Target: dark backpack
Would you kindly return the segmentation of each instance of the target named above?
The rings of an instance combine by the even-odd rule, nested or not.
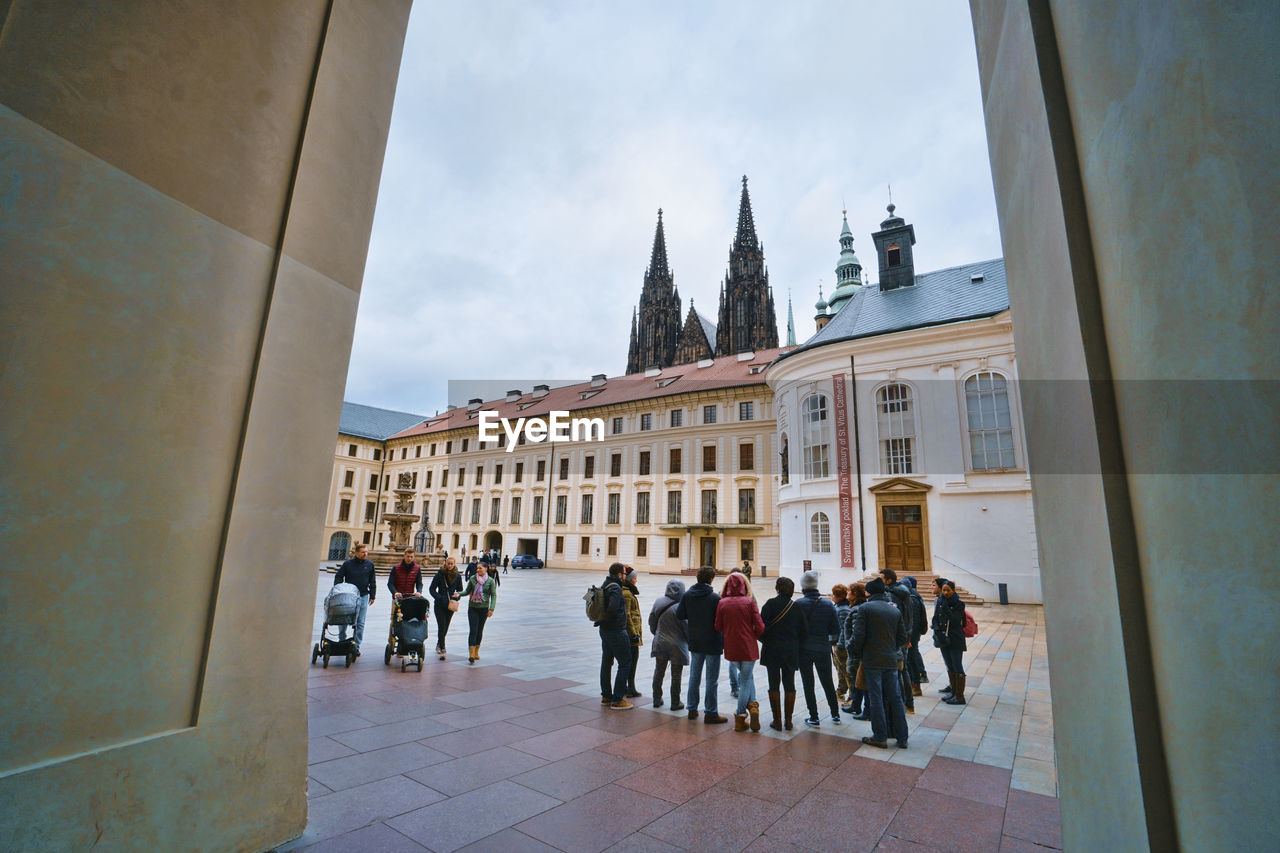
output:
[[[918,592],[912,591],[910,601],[913,617],[913,628],[915,633],[922,636],[926,631],[930,621],[927,610],[922,598]]]
[[[594,623],[602,622],[608,616],[607,600],[605,590],[601,587],[592,585],[583,597],[586,603],[586,617]]]

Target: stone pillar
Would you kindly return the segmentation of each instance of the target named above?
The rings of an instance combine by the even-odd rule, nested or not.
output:
[[[331,457],[409,6],[409,2],[108,2],[0,2],[0,159],[5,177],[0,216],[3,435],[0,439],[0,505],[9,589],[0,599],[7,685],[0,698],[0,836],[11,849],[267,849],[301,833],[306,822],[306,682],[316,576],[311,554],[321,533]]]
[[[1065,846],[1076,850],[1241,850],[1273,847],[1280,825],[1274,806],[1280,712],[1277,708],[1275,554],[1280,552],[1280,392],[1280,300],[1271,281],[1280,265],[1277,163],[1280,6],[1263,0],[1218,5],[1188,0],[1152,0],[1112,5],[1030,0],[971,0],[992,166],[1012,303],[1041,557]]]

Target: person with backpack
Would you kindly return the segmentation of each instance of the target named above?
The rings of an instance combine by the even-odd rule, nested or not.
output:
[[[836,640],[832,647],[833,659],[836,667],[837,699],[843,707],[851,690],[851,683],[847,673],[847,639],[844,635],[844,627],[851,614],[851,604],[849,598],[849,587],[843,584],[837,584],[832,587],[831,595],[837,611],[837,623],[840,627]]]
[[[602,647],[602,655],[600,671],[601,704],[616,710],[629,710],[634,708],[625,695],[631,663],[631,645],[627,631],[628,619],[622,584],[627,569],[621,563],[615,562],[609,568],[609,573],[599,588],[593,587],[588,593],[588,616],[598,628]],[[610,675],[615,663],[617,667],[616,675]]]
[[[815,571],[803,572],[801,580],[802,596],[795,604],[805,616],[807,628],[806,636],[802,640],[799,659],[802,684],[809,715],[804,721],[807,726],[820,726],[815,689],[815,672],[825,694],[831,713],[832,723],[841,725],[839,706],[833,681],[831,647],[839,632],[836,609],[833,603],[821,595],[819,588],[819,576]]]
[[[967,648],[965,631],[966,615],[964,603],[956,593],[954,583],[941,577],[937,582],[941,592],[935,612],[933,628],[933,640],[935,647],[939,648],[948,672],[949,687],[943,690],[945,704],[965,705],[965,675],[962,662],[963,653]]]
[[[850,715],[853,720],[869,721],[869,704],[866,700],[866,689],[857,687],[857,674],[862,660],[851,648],[853,626],[858,610],[867,600],[865,585],[861,583],[854,583],[850,589],[850,609],[842,624],[839,643],[846,649],[846,671],[850,687],[849,704],[840,708],[842,712]]]
[[[760,614],[766,628],[760,637],[761,646],[760,661],[765,666],[768,678],[768,695],[772,717],[770,728],[776,731],[784,729],[789,731],[793,729],[792,717],[796,700],[795,672],[799,667],[800,644],[808,632],[805,617],[792,599],[794,592],[794,580],[780,576],[775,583],[776,596],[765,603]],[[785,712],[782,701],[785,696]]]
[[[910,644],[907,654],[907,668],[911,683],[911,689],[914,696],[923,696],[921,685],[927,682],[928,678],[920,649],[920,640],[929,629],[929,616],[922,598],[917,589],[917,583],[915,577],[907,576],[903,581],[909,588],[911,596],[910,603],[912,616],[910,636]]]
[[[885,567],[879,574],[885,585],[885,592],[889,595],[889,600],[899,610],[908,638],[909,644],[914,628],[909,587],[897,579],[896,571]],[[899,689],[903,699],[906,713],[914,715],[914,693],[911,679],[907,671],[906,661],[909,655],[907,647],[905,645],[900,652]]]
[[[705,724],[721,724],[729,721],[718,713],[718,677],[724,638],[714,627],[715,614],[720,598],[714,591],[711,584],[715,577],[715,569],[704,565],[698,570],[697,581],[685,594],[677,606],[676,616],[688,622],[691,671],[687,692],[688,719],[697,720],[702,676],[705,667],[705,711],[703,719]]]
[[[891,730],[899,748],[907,748],[908,731],[898,679],[900,652],[909,641],[902,614],[891,601],[882,578],[873,578],[865,587],[869,599],[855,611],[850,647],[851,653],[860,657],[866,686],[872,732],[872,736],[862,738],[863,743],[879,748],[888,748],[887,738]]]
[[[656,660],[653,681],[653,708],[663,707],[663,682],[669,665],[671,674],[670,705],[672,711],[682,711],[686,706],[681,700],[681,679],[683,668],[690,663],[687,624],[676,615],[678,602],[684,597],[685,585],[681,580],[672,579],[667,582],[664,595],[655,600],[648,619],[652,639],[651,646],[651,656]]]

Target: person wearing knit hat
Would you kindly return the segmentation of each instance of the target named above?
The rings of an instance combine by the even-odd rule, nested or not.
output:
[[[865,584],[865,590],[868,596],[883,595],[886,591],[886,586],[884,582],[879,576],[869,581]]]
[[[871,737],[863,737],[861,742],[880,748],[888,748],[887,739],[890,725],[899,748],[907,748],[908,733],[904,703],[899,688],[898,668],[900,651],[907,646],[908,638],[905,622],[899,610],[889,599],[884,582],[880,577],[865,583],[868,600],[855,613],[849,648],[861,660],[866,687],[872,733]]]
[[[624,566],[626,573],[621,585],[627,614],[627,628],[631,650],[631,657],[628,671],[625,698],[629,699],[641,696],[636,686],[635,679],[639,656],[639,650],[642,645],[642,635],[643,619],[639,603],[639,592],[636,582],[639,576],[635,569],[629,566]]]
[[[799,658],[801,679],[809,714],[805,721],[806,725],[815,727],[819,725],[814,679],[815,671],[825,693],[831,712],[831,721],[838,726],[841,722],[839,708],[833,679],[831,646],[839,632],[836,608],[830,600],[821,596],[818,586],[819,578],[817,572],[807,571],[801,577],[802,596],[795,604],[806,617],[807,631],[802,639]]]

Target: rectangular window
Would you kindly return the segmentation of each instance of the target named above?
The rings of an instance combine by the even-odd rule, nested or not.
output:
[[[476,525],[480,523],[481,503],[480,498],[474,498],[472,503],[471,514],[471,524]]]
[[[682,453],[681,448],[678,447],[669,449],[669,462],[668,473],[673,474],[681,473]]]
[[[590,541],[589,537],[584,536],[580,538],[580,555],[590,558]]]
[[[680,556],[680,538],[668,538],[667,542],[668,546],[668,558],[678,559]]]
[[[408,455],[408,447],[406,446],[401,448],[401,460],[407,459]]]
[[[539,495],[533,497],[533,511],[531,524],[535,526],[542,524],[543,519],[544,497]]]
[[[490,525],[496,525],[500,523],[500,497],[493,497],[491,500]]]
[[[382,453],[381,449],[375,448],[372,455],[373,461],[379,461],[381,458],[381,453]]]
[[[560,460],[559,480],[567,480],[569,472],[569,459],[565,457]]]
[[[515,467],[514,476],[514,482],[517,484],[522,483],[523,478],[524,462],[517,462]]]
[[[499,485],[502,481],[503,469],[504,466],[501,464],[496,464],[494,471],[494,483]]]
[[[818,444],[806,448],[805,455],[806,478],[812,479],[817,478],[822,478],[830,476],[829,446],[825,444]]]
[[[612,434],[616,435],[623,433],[623,417],[614,417],[612,420]]]
[[[703,490],[701,493],[701,515],[703,524],[713,524],[717,523],[717,494],[716,490]]]
[[[607,524],[616,525],[620,523],[620,493],[609,493],[607,501]]]
[[[437,523],[441,524],[445,524],[445,511],[446,501],[443,499],[439,499],[437,506],[437,511],[436,515]]]
[[[537,460],[536,475],[536,481],[540,482],[544,481],[546,474],[546,460],[544,459]]]
[[[350,519],[351,499],[341,499],[338,520],[346,523]]]
[[[563,525],[567,523],[567,495],[557,495],[556,499],[555,524],[559,525]]]
[[[371,474],[370,477],[369,487],[369,491],[376,491],[378,487],[378,474]]]
[[[1011,413],[1006,378],[996,372],[982,372],[971,377],[965,381],[965,393],[972,465],[974,470],[995,470],[1015,467]]]
[[[348,451],[348,457],[356,457],[358,454],[358,450],[357,445],[353,444],[349,444]]]
[[[564,536],[559,535],[555,537],[555,546],[554,550],[556,554],[564,554]]]
[[[589,493],[581,495],[581,503],[580,522],[585,525],[593,523],[593,513],[594,495]]]
[[[682,426],[683,418],[683,409],[675,409],[670,412],[669,416],[670,428],[677,428]]]
[[[452,453],[452,447],[453,443],[450,439],[446,444],[445,454],[447,455]]]
[[[384,483],[383,487],[384,491],[389,490],[389,484],[390,476],[388,473],[384,478]]]
[[[411,489],[417,489],[417,482],[418,472],[414,471],[411,475]]]
[[[681,524],[681,506],[682,494],[679,490],[668,491],[667,524]]]
[[[367,545],[371,543],[371,531],[363,531],[362,542]]]
[[[425,488],[430,489],[432,485],[433,475],[433,471],[427,469],[425,479]]]
[[[639,537],[636,542],[636,553],[637,557],[647,557],[647,547],[648,541],[646,537]]]
[[[372,501],[366,502],[365,517],[365,522],[368,523],[375,521],[376,511],[376,503]]]
[[[432,443],[429,448],[429,456],[436,456],[437,443]]]
[[[913,472],[912,449],[912,438],[890,438],[882,441],[882,463],[887,474],[909,474]]]
[[[744,561],[752,561],[755,559],[754,550],[754,540],[746,539],[740,541],[741,551],[741,559]]]
[[[717,407],[714,405],[707,405],[703,407],[703,424],[713,424],[717,422]]]
[[[739,470],[746,471],[754,470],[754,444],[750,442],[744,442],[739,445]]]
[[[610,462],[610,477],[621,477],[621,465],[622,457],[620,453],[615,453],[611,455]]]
[[[441,488],[447,488],[448,481],[449,475],[449,470],[447,466],[442,471],[441,484]]]
[[[755,490],[752,488],[744,488],[738,490],[739,506],[739,518],[738,520],[740,524],[756,524],[755,501]]]
[[[421,458],[422,454],[422,445],[415,445],[415,458]]]
[[[517,527],[520,523],[521,511],[521,505],[522,501],[521,497],[516,496],[511,498],[511,507],[510,524]]]
[[[453,525],[460,525],[462,516],[462,499],[455,499],[453,517]]]
[[[636,524],[650,524],[650,492],[639,492],[636,496]]]
[[[595,461],[595,457],[593,456],[586,456],[584,460],[584,478],[589,479],[594,477]]]
[[[349,470],[345,472],[344,479],[344,487],[350,488],[353,487],[354,477],[355,472],[353,470]]]
[[[474,483],[478,486],[482,484],[484,473],[484,464],[479,464],[475,470],[475,478]]]
[[[618,538],[615,536],[611,536],[607,538],[607,556],[617,556],[617,548]]]
[[[638,473],[641,477],[650,475],[651,463],[651,452],[646,450],[639,453],[639,469]]]
[[[702,468],[702,472],[712,472],[716,471],[716,465],[717,447],[713,444],[704,445],[702,449],[703,453]]]
[[[652,415],[648,413],[640,415],[640,431],[649,431],[652,427]]]
[[[463,438],[461,445],[461,451],[459,451],[464,453],[468,451],[469,447],[469,439]]]
[[[750,421],[754,419],[754,404],[750,401],[744,401],[739,403],[739,421]]]

